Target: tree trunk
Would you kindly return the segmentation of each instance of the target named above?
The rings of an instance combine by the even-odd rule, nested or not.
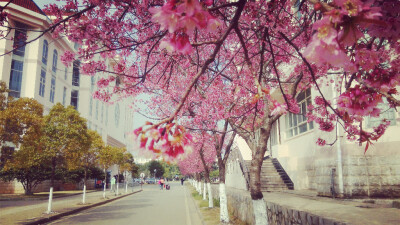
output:
[[[225,181],[225,164],[222,162],[218,162],[219,166],[219,175],[220,181],[219,185],[220,205],[220,221],[223,223],[229,223],[229,216],[227,204],[227,199]]]
[[[106,168],[104,166],[104,176],[105,174],[103,185],[103,198],[106,198],[106,186],[107,182],[106,178],[107,178]]]
[[[260,128],[260,140],[250,140],[249,138],[245,139],[252,151],[252,158],[250,172],[250,192],[253,204],[253,208],[255,219],[255,225],[268,225],[268,217],[266,208],[266,204],[263,198],[263,195],[261,191],[261,169],[263,161],[264,156],[267,149],[268,140],[269,138],[272,125],[271,121],[265,124],[266,125]]]
[[[86,196],[86,191],[87,175],[87,168],[85,168],[84,171],[84,178],[83,187],[83,191],[82,204],[85,204]]]
[[[203,189],[203,200],[206,200],[207,195],[206,191],[207,193],[207,182],[204,182]]]
[[[119,193],[119,174],[120,172],[118,168],[117,172],[118,172],[117,176],[116,187],[116,194],[118,197]]]
[[[205,196],[206,191],[206,187],[208,190],[209,204],[209,208],[213,208],[213,200],[211,190],[211,183],[209,173],[209,169],[206,163],[204,157],[204,153],[202,148],[200,151],[200,158],[201,158],[204,169],[204,172],[205,184],[208,184],[204,186],[204,192],[203,199],[206,200],[206,194]]]
[[[52,165],[51,180],[51,185],[49,193],[48,208],[46,213],[49,214],[52,212],[52,205],[53,191],[55,175],[56,163],[56,158],[53,157],[52,161]]]

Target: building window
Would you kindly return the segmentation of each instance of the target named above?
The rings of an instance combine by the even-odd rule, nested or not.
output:
[[[42,63],[45,65],[47,65],[48,53],[48,44],[47,40],[44,40],[43,45],[42,59]]]
[[[68,70],[66,66],[65,68],[64,79],[67,80],[68,75],[67,77]]]
[[[16,26],[17,27],[15,30],[13,48],[14,48],[13,53],[14,55],[18,55],[19,56],[24,57],[27,34],[26,29],[25,29],[23,24],[21,24],[17,23]]]
[[[384,119],[385,120],[390,121],[390,126],[395,125],[396,123],[396,112],[394,108],[390,108],[388,103],[386,99],[384,99],[384,102],[378,104],[377,109],[378,107],[381,111],[379,115],[379,117],[368,117],[367,120],[367,127],[370,128],[376,127],[380,125]]]
[[[270,136],[270,142],[271,146],[277,145],[278,143],[278,131],[277,122],[275,122],[272,126]]]
[[[58,54],[56,50],[55,51],[54,49],[53,56],[52,70],[55,74],[57,69]]]
[[[108,125],[108,114],[109,108],[107,104],[106,107],[106,112],[105,125]]]
[[[71,105],[76,109],[78,109],[78,104],[79,92],[76,90],[72,90],[71,95]]]
[[[307,119],[306,115],[308,106],[311,105],[311,91],[312,90],[308,89],[307,90],[300,93],[298,95],[296,99],[300,108],[300,110],[299,114],[295,114],[291,113],[287,114],[286,118],[287,138],[292,137],[298,135],[307,131],[313,129],[313,122],[307,123]]]
[[[23,63],[22,61],[14,60],[15,59],[12,60],[11,69],[9,85],[9,89],[10,89],[9,95],[13,97],[18,98],[20,97],[21,88],[22,80],[23,67]]]
[[[75,42],[74,45],[74,49],[77,50],[79,49],[80,45],[79,43]]]
[[[45,90],[46,76],[46,72],[42,67],[40,78],[39,94],[39,95],[43,97],[44,97]]]
[[[116,84],[116,87],[119,87],[121,83],[121,80],[119,76],[117,76],[116,79],[115,83],[116,82],[115,86]]]
[[[118,127],[119,125],[120,113],[119,104],[116,104],[115,109],[115,126]]]
[[[90,98],[89,112],[89,115],[92,116],[93,106],[93,98]]]
[[[99,108],[99,102],[97,99],[96,104],[96,112],[95,116],[96,120],[98,120],[98,116],[99,112],[98,114]]]
[[[93,92],[95,83],[95,79],[94,76],[91,76],[91,92]]]
[[[103,122],[103,121],[104,115],[103,117],[104,113],[104,105],[102,102],[101,109],[101,122]]]
[[[67,89],[68,88],[64,87],[63,94],[63,104],[65,107],[66,103],[66,99]]]
[[[50,97],[50,102],[54,103],[55,89],[56,81],[56,77],[54,76],[52,76],[51,81]]]
[[[72,85],[75,86],[79,86],[80,75],[79,66],[80,68],[80,63],[79,61],[75,61],[73,64],[73,70]]]

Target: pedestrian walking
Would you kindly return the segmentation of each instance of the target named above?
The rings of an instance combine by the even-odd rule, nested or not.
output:
[[[184,180],[183,176],[181,179],[181,184],[183,187]]]
[[[159,182],[160,182],[160,190],[163,190],[164,184],[165,182],[163,178],[161,178]]]

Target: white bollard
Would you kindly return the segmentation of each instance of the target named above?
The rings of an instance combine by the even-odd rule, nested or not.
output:
[[[49,214],[52,212],[52,205],[53,191],[53,187],[50,187],[49,199],[48,204],[48,208],[46,213]]]
[[[86,185],[84,185],[83,188],[83,195],[82,204],[85,204],[86,192]]]

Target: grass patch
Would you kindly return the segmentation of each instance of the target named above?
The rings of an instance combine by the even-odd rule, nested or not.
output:
[[[208,208],[208,198],[207,200],[203,200],[203,196],[198,193],[193,186],[189,185],[185,186],[188,188],[199,209],[202,216],[203,220],[206,225],[222,225],[220,222],[220,203],[219,199],[213,198],[214,208]],[[229,215],[230,219],[230,225],[249,225],[241,220],[230,213]],[[228,224],[223,224],[223,225],[227,225]]]

